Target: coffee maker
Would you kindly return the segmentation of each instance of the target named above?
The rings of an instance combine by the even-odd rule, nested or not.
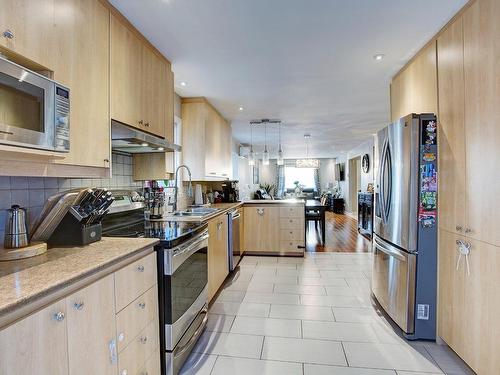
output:
[[[238,181],[223,181],[222,184],[223,198],[223,202],[228,203],[234,203],[239,201]]]

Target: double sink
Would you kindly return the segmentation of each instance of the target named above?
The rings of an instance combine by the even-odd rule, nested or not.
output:
[[[180,217],[190,217],[192,218],[197,217],[202,218],[220,211],[221,210],[217,208],[201,207],[195,207],[182,211],[178,211],[174,213],[173,212],[173,216]]]

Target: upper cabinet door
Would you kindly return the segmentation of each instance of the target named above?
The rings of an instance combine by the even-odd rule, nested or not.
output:
[[[463,16],[464,42],[465,98],[465,131],[467,143],[466,152],[467,213],[466,224],[468,231],[466,236],[500,246],[500,232],[498,228],[498,220],[500,209],[500,176],[498,169],[500,158],[500,85],[498,81],[500,73],[500,2],[495,0],[481,0],[473,3]]]
[[[439,120],[440,129],[438,138],[439,144],[439,223],[440,228],[453,232],[463,233],[465,229],[465,140],[464,115],[464,78],[462,18],[459,18],[444,31],[439,37],[437,43],[438,56]]]
[[[109,10],[98,1],[62,0],[56,0],[55,21],[56,19],[57,50],[60,56],[54,66],[54,79],[70,88],[71,107],[70,114],[70,153],[60,162],[67,164],[100,167],[109,167],[110,152],[109,89]]]
[[[165,137],[166,120],[165,117],[167,103],[166,102],[165,90],[167,77],[167,69],[161,58],[156,55],[152,50],[144,46],[142,58],[143,59],[142,82],[142,105],[145,131],[164,137]]]
[[[144,130],[143,105],[143,90],[142,73],[144,60],[142,56],[143,52],[143,43],[134,32],[127,27],[115,16],[111,14],[111,23],[110,27],[111,33],[110,72],[111,118],[131,126]]]
[[[118,370],[116,358],[116,331],[114,297],[114,275],[110,275],[66,298],[68,341],[69,369],[69,375],[83,374],[116,375]]]
[[[56,51],[60,48],[56,42],[56,32],[54,29],[54,0],[5,0],[1,2],[0,21],[0,45],[36,63],[41,65],[50,70],[54,70],[54,64],[58,57]]]

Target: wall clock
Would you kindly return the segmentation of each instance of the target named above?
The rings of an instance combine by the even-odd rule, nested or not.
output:
[[[368,173],[369,172],[370,164],[369,156],[368,154],[364,154],[362,158],[362,170],[364,173]]]

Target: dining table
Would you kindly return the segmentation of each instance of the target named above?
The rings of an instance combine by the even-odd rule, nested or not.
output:
[[[321,235],[323,246],[325,245],[326,220],[326,211],[328,207],[327,205],[322,203],[320,200],[312,199],[308,199],[305,204],[306,226],[308,225],[307,216],[308,213],[316,213],[319,215],[321,226]]]

